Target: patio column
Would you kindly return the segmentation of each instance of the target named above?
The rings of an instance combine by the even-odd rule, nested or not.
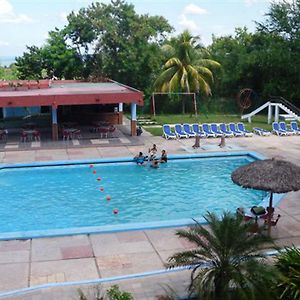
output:
[[[132,136],[136,136],[136,126],[137,122],[136,119],[137,121],[136,110],[137,106],[136,103],[132,103],[131,106],[131,134]]]
[[[123,122],[123,103],[119,103],[119,107],[118,111],[119,109],[118,124],[122,124]]]
[[[53,106],[52,107],[52,140],[58,140],[58,132],[57,115],[57,106],[55,105]]]
[[[268,109],[268,124],[271,124],[272,120],[272,106],[273,105],[269,104]]]
[[[279,120],[279,107],[277,104],[275,107],[275,120],[273,121],[278,122]]]

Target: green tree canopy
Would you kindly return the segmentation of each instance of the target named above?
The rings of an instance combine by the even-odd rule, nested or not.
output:
[[[162,92],[202,92],[206,95],[211,95],[211,85],[213,82],[213,74],[210,68],[215,68],[221,65],[217,62],[208,58],[209,54],[199,43],[199,37],[194,37],[187,31],[185,31],[176,38],[172,38],[168,43],[164,44],[162,48],[166,57],[166,61],[160,74],[154,82],[155,89]]]

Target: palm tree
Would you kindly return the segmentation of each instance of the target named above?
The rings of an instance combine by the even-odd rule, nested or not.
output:
[[[162,49],[167,59],[164,65],[161,73],[155,81],[154,84],[156,91],[169,93],[171,92],[192,93],[190,92],[196,93],[203,92],[206,96],[211,95],[211,85],[213,82],[213,74],[210,68],[220,67],[220,63],[208,58],[209,54],[207,50],[198,43],[199,37],[193,37],[188,31],[184,31],[178,38],[171,39],[169,43],[165,44]],[[183,114],[185,109],[184,100],[183,96]]]
[[[279,293],[280,299],[295,300],[300,298],[300,250],[294,246],[292,247],[287,247],[281,252],[277,258],[275,265],[280,273],[277,289]]]
[[[176,234],[192,243],[195,247],[190,250],[179,252],[170,257],[168,261],[168,267],[172,268],[180,266],[188,266],[192,269],[191,278],[191,283],[189,288],[190,296],[195,294],[202,299],[222,299],[226,300],[231,299],[271,299],[269,286],[273,285],[274,275],[274,268],[266,265],[265,258],[258,250],[265,242],[270,241],[270,238],[258,236],[248,235],[250,225],[244,224],[242,218],[229,213],[225,212],[220,220],[214,213],[208,213],[205,217],[209,227],[207,228],[198,223],[186,230],[178,230]]]

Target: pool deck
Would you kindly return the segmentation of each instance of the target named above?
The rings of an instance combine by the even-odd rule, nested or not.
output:
[[[50,283],[90,280],[130,274],[164,270],[164,263],[169,256],[178,250],[187,249],[190,245],[174,236],[175,229],[171,228],[102,234],[97,234],[23,240],[0,241],[0,297],[1,292]],[[94,147],[75,149],[59,149],[18,151],[6,151],[0,152],[0,163],[30,162],[52,160],[69,160],[135,156],[140,150],[145,152],[155,142],[159,150],[164,149],[170,154],[206,153],[212,151],[236,151],[241,150],[255,151],[269,157],[283,158],[300,165],[300,136],[284,137],[271,136],[267,137],[237,138],[227,139],[225,148],[218,148],[219,139],[209,139],[201,141],[201,148],[196,150],[191,149],[195,140],[165,140],[160,137],[153,137],[145,133],[140,138],[142,146]],[[300,245],[300,192],[293,192],[287,194],[276,210],[283,215],[273,233],[278,245]],[[124,289],[133,293],[138,300],[155,299],[156,295],[162,293],[161,283],[167,283],[182,289],[188,281],[188,271],[162,275],[152,277],[121,281],[120,286]],[[36,290],[26,295],[6,297],[6,299],[76,299],[76,287],[53,287],[42,290]]]

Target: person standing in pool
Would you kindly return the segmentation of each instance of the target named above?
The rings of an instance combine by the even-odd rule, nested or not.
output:
[[[134,161],[139,165],[142,165],[145,161],[145,157],[142,152],[138,152],[140,153],[134,157]]]
[[[167,163],[168,157],[167,159],[167,154],[166,150],[162,150],[161,154],[160,163]]]

